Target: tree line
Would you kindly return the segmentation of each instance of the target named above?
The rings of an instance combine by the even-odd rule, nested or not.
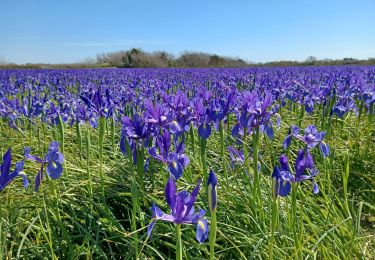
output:
[[[209,54],[201,52],[184,52],[178,57],[164,51],[150,52],[146,52],[138,48],[132,48],[131,50],[121,51],[99,54],[97,56],[97,63],[104,67],[106,66],[124,68],[152,68],[154,67],[159,68],[176,67],[180,68],[205,67],[242,67],[250,65],[240,58],[225,57],[214,54]]]
[[[184,52],[177,57],[174,55],[165,51],[147,52],[139,48],[131,48],[133,49],[98,54],[96,59],[87,59],[81,62],[66,64],[41,64],[27,63],[22,65],[11,63],[7,63],[0,60],[0,68],[104,68],[108,67],[127,68],[197,68],[202,67],[206,68],[213,67],[241,67],[264,66],[319,66],[342,65],[375,65],[375,58],[370,58],[363,60],[351,58],[335,59],[322,59],[320,60],[313,56],[309,56],[303,61],[275,61],[260,63],[249,62],[240,58],[236,58],[223,56],[201,52]]]

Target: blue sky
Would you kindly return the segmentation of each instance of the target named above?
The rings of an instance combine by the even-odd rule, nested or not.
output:
[[[0,0],[0,61],[23,63],[30,62],[34,63],[41,62],[51,63],[80,61],[100,53],[139,47],[147,51],[165,50],[177,55],[185,51],[199,51],[237,57],[256,62],[279,60],[303,60],[310,55],[320,58],[340,58],[347,57],[362,58],[375,57],[375,0],[347,1],[343,0],[279,1],[220,1],[201,0],[181,1],[128,1],[62,0],[58,1],[38,0]]]

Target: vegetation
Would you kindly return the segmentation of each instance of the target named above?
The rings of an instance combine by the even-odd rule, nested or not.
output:
[[[184,52],[176,58],[174,55],[164,51],[150,52],[146,52],[138,48],[131,48],[133,49],[106,53],[98,54],[95,60],[89,59],[86,61],[68,64],[37,64],[29,63],[21,65],[12,63],[0,62],[0,69],[21,68],[105,68],[107,67],[128,68],[206,68],[211,67],[216,68],[237,67],[288,66],[326,66],[349,65],[375,65],[375,58],[369,58],[366,60],[362,60],[350,58],[336,59],[325,59],[319,60],[313,56],[307,57],[305,61],[273,61],[261,63],[257,63],[246,61],[240,58],[225,57],[215,54],[211,54],[200,52]]]

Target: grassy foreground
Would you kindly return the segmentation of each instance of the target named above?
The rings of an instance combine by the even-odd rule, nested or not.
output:
[[[374,136],[375,126],[370,124],[366,115],[360,119],[350,114],[343,121],[334,119],[328,129],[321,129],[319,115],[305,116],[301,124],[302,128],[315,123],[319,129],[327,131],[326,141],[331,145],[331,156],[325,160],[317,149],[313,154],[320,173],[317,178],[321,193],[314,195],[309,182],[298,185],[296,196],[296,213],[292,214],[293,196],[273,200],[271,175],[280,155],[284,152],[281,144],[290,127],[298,118],[299,112],[283,110],[281,129],[275,131],[275,137],[272,141],[261,135],[259,151],[261,167],[260,188],[262,197],[260,202],[254,198],[248,184],[252,177],[247,175],[244,165],[238,165],[224,173],[219,152],[220,138],[216,132],[208,139],[206,154],[207,166],[215,171],[218,177],[217,235],[215,254],[216,259],[270,259],[368,259],[375,258],[375,167]],[[173,225],[165,222],[157,222],[152,237],[147,239],[146,231],[151,215],[149,208],[153,202],[165,210],[164,189],[168,173],[159,162],[151,160],[145,179],[146,192],[139,194],[143,202],[137,214],[137,234],[131,233],[131,177],[135,170],[128,158],[123,155],[118,147],[120,128],[116,126],[115,147],[113,151],[109,127],[105,133],[103,161],[104,185],[104,198],[100,178],[99,143],[98,130],[82,124],[82,155],[79,151],[79,141],[74,127],[65,126],[64,142],[65,169],[61,178],[55,181],[45,179],[38,193],[33,191],[33,183],[39,166],[29,161],[25,168],[32,185],[23,191],[19,180],[15,181],[0,194],[0,259],[135,259],[170,259],[175,257],[175,229]],[[31,147],[34,154],[44,156],[54,133],[50,126],[37,125],[19,130],[9,128],[7,122],[1,121],[0,126],[0,155],[4,154],[8,147],[12,147],[14,162],[22,159],[25,145]],[[189,157],[190,163],[177,187],[191,190],[202,175],[202,167],[199,154],[198,136],[195,132],[195,142],[188,138],[186,153]],[[185,225],[182,229],[183,257],[187,259],[206,259],[210,256],[208,242],[200,245],[196,242],[193,227]],[[198,206],[208,211],[205,183],[199,195]],[[295,158],[299,147],[297,142],[289,150],[290,158]],[[226,147],[234,141],[226,129],[224,133]],[[272,219],[272,210],[277,206],[277,216]],[[225,161],[230,162],[229,153],[225,151]],[[249,137],[248,144],[250,150],[252,141]]]

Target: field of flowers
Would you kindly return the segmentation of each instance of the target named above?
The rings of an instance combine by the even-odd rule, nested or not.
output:
[[[240,69],[129,69],[35,70],[0,70],[0,152],[1,158],[0,193],[0,259],[268,259],[375,259],[375,104],[375,67],[339,67],[252,68]]]

